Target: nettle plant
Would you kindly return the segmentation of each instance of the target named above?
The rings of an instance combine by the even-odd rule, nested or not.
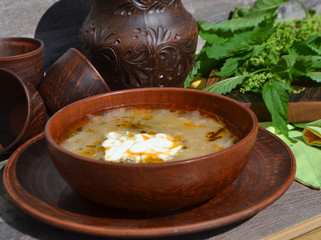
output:
[[[301,90],[294,90],[293,85],[297,82],[306,83],[310,81],[321,82],[321,15],[316,16],[315,10],[307,10],[301,2],[297,1],[306,13],[306,17],[302,19],[277,20],[277,9],[289,0],[257,0],[252,7],[236,8],[229,20],[215,24],[204,22],[199,22],[199,34],[206,42],[200,52],[196,55],[194,63],[185,82],[185,87],[189,87],[195,79],[207,78],[214,68],[214,75],[223,79],[222,80],[201,90],[224,94],[228,93],[235,89],[242,93],[250,92],[261,95],[271,115],[274,124],[282,134],[288,137],[288,123],[287,112],[289,100],[289,93],[296,93]]]

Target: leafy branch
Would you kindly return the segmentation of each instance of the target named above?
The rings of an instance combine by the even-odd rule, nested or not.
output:
[[[277,21],[277,9],[290,0],[257,0],[252,7],[235,8],[231,19],[217,24],[212,24],[205,22],[199,22],[199,34],[206,42],[202,49],[197,55],[193,66],[185,82],[185,87],[192,87],[195,80],[206,79],[215,68],[214,74],[224,80],[201,89],[220,94],[226,94],[235,89],[241,93],[252,92],[261,94],[264,102],[271,114],[272,120],[276,127],[287,137],[288,133],[286,126],[288,122],[287,113],[289,98],[289,93],[298,93],[292,88],[292,84],[299,81],[303,82],[314,81],[321,83],[321,31],[321,15],[314,16],[315,11],[306,9],[304,5],[298,0],[293,0],[299,3],[306,13],[306,18],[283,21]]]

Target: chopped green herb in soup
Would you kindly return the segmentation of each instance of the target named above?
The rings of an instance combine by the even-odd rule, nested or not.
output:
[[[61,142],[61,146],[68,150],[77,154],[95,159],[113,162],[138,163],[162,163],[162,162],[183,160],[213,153],[231,146],[240,139],[236,131],[215,115],[208,116],[197,111],[187,111],[171,109],[162,109],[158,108],[152,109],[123,107],[115,109],[89,116],[89,121],[82,126],[67,133],[65,139]]]

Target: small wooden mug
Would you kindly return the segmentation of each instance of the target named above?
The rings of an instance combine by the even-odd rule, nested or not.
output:
[[[31,84],[36,88],[37,88],[44,74],[44,58],[43,54],[44,48],[44,44],[41,40],[33,38],[19,37],[11,37],[9,38],[0,38],[0,68],[3,68],[11,70],[19,75],[23,81],[27,82]]]
[[[0,145],[0,155],[6,155],[11,153],[23,143],[43,130],[47,119],[46,111],[44,103],[40,95],[32,85],[23,81],[22,78],[10,70],[6,69],[0,68]]]
[[[102,93],[110,92],[109,87],[99,73],[86,57],[79,51],[73,48],[71,48],[63,54],[52,66],[48,71],[41,82],[38,89],[40,94],[43,98],[47,107],[47,111],[50,116],[65,106],[78,100]]]

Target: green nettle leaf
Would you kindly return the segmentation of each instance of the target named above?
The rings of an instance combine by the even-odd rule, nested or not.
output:
[[[195,62],[188,74],[184,83],[184,88],[186,88],[190,86],[190,85],[193,81],[196,76],[197,76],[200,63],[201,62]]]
[[[245,16],[249,13],[250,9],[251,9],[250,6],[243,6],[239,8],[237,6],[232,13],[233,13],[231,18],[233,19],[240,18],[244,17]]]
[[[280,6],[289,1],[290,0],[257,0],[251,10],[247,13],[241,18],[237,18],[226,21],[216,24],[210,24],[205,22],[201,22],[198,27],[204,31],[241,31],[250,28],[257,27],[263,22],[267,19],[275,18],[275,12]]]
[[[291,83],[293,78],[291,71],[296,62],[296,57],[291,55],[285,55],[281,57],[277,64],[276,64],[274,69],[275,73],[276,73],[284,79],[288,79]]]
[[[216,64],[216,60],[208,58],[206,54],[206,46],[207,48],[206,44],[202,49],[196,56],[193,63],[192,68],[191,68],[187,77],[184,83],[184,87],[186,88],[190,86],[190,85],[196,77],[207,77],[212,70],[214,65]]]
[[[321,83],[321,72],[311,72],[304,75],[306,76],[317,82]]]
[[[321,55],[321,49],[317,48],[316,47],[312,45],[308,45],[309,48],[317,54],[314,55]]]
[[[316,12],[316,10],[314,9],[308,9],[309,16],[311,17],[315,16]]]
[[[316,50],[317,49],[312,48],[305,42],[299,41],[301,42],[295,42],[292,46],[288,51],[290,54],[291,52],[293,56],[294,54],[292,53],[295,53],[297,55],[303,55],[301,56],[308,55],[316,55],[318,54]]]
[[[291,68],[291,73],[293,76],[293,77],[305,75],[307,73],[312,71],[313,67],[314,57],[312,56],[297,56],[296,58],[296,62],[292,69]]]
[[[312,62],[311,67],[314,68],[321,69],[321,56],[312,56]]]
[[[319,34],[315,34],[307,38],[306,43],[318,52],[320,53],[321,51],[321,37],[320,32]]]
[[[239,68],[243,65],[246,60],[250,58],[254,54],[251,52],[246,52],[243,54],[235,55],[234,57],[228,58],[225,61],[219,71],[215,73],[218,77],[228,77],[240,75],[239,72]]]
[[[239,31],[244,29],[256,27],[261,23],[267,18],[269,18],[272,16],[265,14],[255,14],[253,13],[248,16],[242,17],[244,18],[230,19],[231,20],[221,22],[217,24],[204,23],[200,24],[200,29],[204,31],[215,31],[213,32],[219,31],[228,32],[226,31],[231,31],[233,32],[237,30]]]
[[[290,51],[296,51],[294,52],[298,55],[306,56],[311,55],[321,55],[321,35],[317,34],[311,36],[305,41],[300,41],[294,42],[292,46],[289,50]]]
[[[224,44],[228,39],[229,38],[222,36],[224,35],[220,35],[212,33],[205,32],[201,30],[199,32],[200,37],[205,40],[207,41],[207,43]]]
[[[260,43],[271,34],[274,30],[272,25],[267,25],[267,26],[255,28],[251,30],[239,33],[236,33],[231,37],[223,44],[218,43],[218,44],[214,43],[206,49],[207,55],[209,58],[220,59],[228,57],[238,53],[238,54],[245,51],[250,51],[256,43]]]
[[[288,94],[286,91],[291,89],[287,84],[280,81],[275,81],[273,82],[266,82],[263,87],[262,96],[266,106],[271,114],[272,120],[274,124],[282,133],[283,134],[288,137],[288,131],[287,126],[288,122],[287,113],[289,99]]]
[[[273,64],[277,64],[278,60],[278,57],[274,54],[273,53],[268,56],[269,61]]]
[[[248,77],[248,75],[240,75],[242,76],[238,76],[226,79],[216,83],[209,87],[203,89],[203,90],[219,94],[225,94],[230,92],[234,89],[240,84],[241,84],[246,77]]]
[[[264,44],[262,45],[255,45],[251,48],[253,48],[252,55],[254,57],[258,56],[263,52],[264,52],[266,46]]]
[[[295,65],[296,61],[296,57],[291,55],[285,55],[283,56],[282,56],[276,65],[274,70],[277,72],[283,72],[288,71]]]
[[[252,11],[267,12],[275,12],[280,6],[289,1],[290,0],[257,0],[254,4],[252,8]]]
[[[230,58],[226,60],[226,61],[222,67],[219,72],[216,73],[217,76],[222,77],[228,77],[236,73],[237,69],[238,70],[240,58]]]

